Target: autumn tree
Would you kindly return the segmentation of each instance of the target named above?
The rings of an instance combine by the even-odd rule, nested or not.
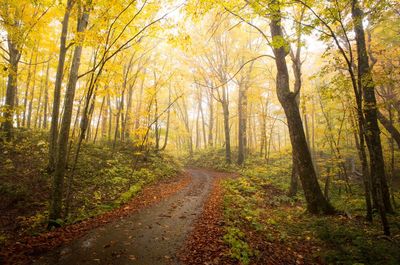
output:
[[[18,80],[19,64],[25,47],[30,45],[31,32],[40,24],[50,7],[40,1],[33,2],[29,1],[0,1],[0,9],[1,25],[7,34],[6,42],[7,46],[5,47],[1,46],[3,57],[7,62],[6,70],[8,75],[5,104],[2,108],[4,121],[1,123],[6,136],[7,140],[11,140],[13,136],[14,119],[16,108],[16,99],[18,84]]]

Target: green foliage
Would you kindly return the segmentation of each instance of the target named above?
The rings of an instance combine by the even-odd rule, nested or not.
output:
[[[41,227],[43,223],[45,223],[47,220],[48,216],[48,212],[46,211],[42,212],[38,212],[34,215],[30,216],[23,216],[17,217],[18,222],[22,224],[23,227],[26,227],[26,231],[28,231],[34,233],[34,231]],[[56,223],[62,225],[63,221],[61,220],[56,220]]]
[[[290,157],[288,154],[287,159],[285,158],[278,161],[273,160],[268,164],[260,159],[253,159],[247,163],[245,167],[242,171],[242,174],[257,182],[261,180],[263,182],[259,185],[267,185],[272,183],[279,188],[283,190],[287,190],[290,184],[289,179],[290,181],[291,167]]]
[[[289,200],[286,195],[280,194],[276,202],[269,199],[265,193],[265,188],[270,186],[276,176],[274,174],[270,174],[268,170],[260,164],[254,161],[255,159],[250,163],[245,166],[242,171],[241,177],[234,179],[229,179],[223,182],[225,191],[224,200],[224,218],[227,225],[224,240],[230,247],[231,257],[237,260],[243,264],[249,264],[252,257],[257,256],[258,250],[253,248],[251,240],[246,236],[249,231],[254,231],[258,233],[265,234],[266,241],[274,236],[268,234],[265,226],[274,226],[278,224],[273,218],[263,219],[264,212],[263,207],[266,202],[276,205],[280,202]],[[269,165],[269,168],[273,170],[275,166]]]
[[[260,210],[256,206],[259,199],[255,193],[255,188],[251,186],[246,178],[240,178],[237,180],[229,180],[224,183],[224,186],[227,192],[224,198],[224,215],[228,222],[232,225],[239,225],[243,223],[253,227],[254,229],[259,230],[260,228]]]
[[[185,159],[185,164],[190,166],[206,168],[213,169],[220,171],[229,172],[235,172],[239,170],[238,166],[232,163],[230,164],[226,162],[225,157],[225,149],[205,149],[203,150],[197,150],[194,154],[190,156]],[[233,152],[232,157],[234,157],[237,155]]]
[[[331,201],[338,209],[347,213],[351,218],[336,216],[329,217],[309,215],[305,213],[305,204],[301,194],[294,198],[287,197],[286,192],[290,179],[290,165],[287,158],[281,160],[275,159],[267,165],[256,162],[258,158],[250,158],[248,164],[242,169],[240,177],[223,181],[224,191],[224,218],[226,225],[226,233],[224,240],[230,246],[231,256],[244,264],[262,250],[252,241],[252,235],[257,234],[265,241],[279,243],[283,242],[293,249],[301,242],[318,246],[319,251],[312,254],[307,258],[311,259],[320,256],[326,264],[397,264],[400,252],[398,239],[388,239],[377,236],[381,234],[380,223],[368,224],[359,214],[363,214],[364,204],[363,194],[361,185],[352,185],[352,193],[338,192],[337,188],[343,186],[338,184],[331,193]],[[389,217],[394,234],[398,234],[398,228],[395,224],[400,220],[397,214]],[[242,253],[253,253],[253,255],[247,255]]]
[[[328,250],[322,253],[322,256],[328,264],[392,264],[398,264],[400,257],[398,242],[374,236],[372,231],[355,226],[348,226],[338,223],[321,219],[315,222],[315,226],[316,236],[327,244],[329,248]]]
[[[226,232],[223,238],[225,243],[229,245],[230,247],[230,256],[235,259],[239,261],[240,263],[245,265],[249,264],[250,260],[250,257],[254,255],[251,249],[244,239],[245,235],[241,230],[235,227],[227,227]]]
[[[147,185],[156,181],[169,178],[181,171],[182,167],[176,158],[166,153],[139,153],[131,148],[121,146],[113,150],[106,144],[96,145],[84,143],[76,168],[71,188],[72,196],[69,214],[64,220],[54,220],[59,226],[80,221],[109,211],[129,201],[135,196]],[[0,186],[1,210],[13,212],[15,216],[4,217],[8,223],[12,219],[15,229],[24,234],[36,234],[46,229],[51,188],[51,179],[46,170],[48,154],[47,134],[40,132],[34,132],[26,130],[20,130],[15,133],[15,142],[1,143],[0,164],[0,175],[1,181]],[[66,189],[68,186],[69,171],[66,177]],[[4,231],[6,237],[12,232]],[[71,150],[75,150],[73,145]]]
[[[140,153],[135,153],[131,150],[121,150],[115,153],[106,146],[87,145],[82,153],[78,169],[79,174],[76,183],[80,183],[80,189],[75,192],[76,199],[75,203],[79,210],[70,214],[68,222],[74,222],[106,212],[127,202],[140,192],[145,186],[161,179],[165,179],[175,175],[181,170],[182,166],[171,156],[167,154],[156,154],[150,153],[144,156]],[[137,169],[133,168],[136,162]],[[98,187],[94,190],[93,191],[93,187]],[[82,176],[91,176],[85,178]],[[91,193],[91,196],[86,195]]]
[[[122,204],[127,202],[141,190],[143,186],[143,182],[139,182],[135,184],[131,186],[130,186],[129,190],[121,194],[120,198],[116,200],[117,205],[118,204]]]
[[[276,36],[272,38],[272,40],[271,44],[273,48],[278,49],[282,47],[285,47],[283,48],[287,49],[287,45],[288,45],[284,37],[282,36]]]
[[[11,198],[14,200],[21,200],[26,196],[28,192],[27,187],[19,186],[21,185],[16,185],[12,183],[0,183],[0,194],[2,194],[2,196],[6,196]]]
[[[0,234],[0,246],[4,244],[6,242],[7,238],[7,236],[5,234],[1,233]]]

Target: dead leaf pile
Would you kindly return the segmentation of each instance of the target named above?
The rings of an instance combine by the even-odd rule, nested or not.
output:
[[[214,178],[212,190],[204,206],[203,211],[194,225],[194,228],[192,232],[188,237],[185,245],[182,249],[179,255],[181,261],[185,264],[191,265],[204,264],[208,265],[217,264],[225,265],[226,264],[234,264],[236,263],[227,256],[229,249],[224,243],[222,239],[224,234],[223,225],[222,205],[223,193],[220,181],[231,174],[217,173],[209,171],[208,173],[214,176]]]

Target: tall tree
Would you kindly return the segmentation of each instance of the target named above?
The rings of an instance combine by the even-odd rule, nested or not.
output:
[[[363,13],[358,0],[352,0],[352,16],[357,47],[358,75],[358,85],[361,89],[363,94],[363,109],[365,117],[365,135],[368,140],[367,145],[369,151],[370,161],[370,172],[373,183],[373,191],[376,195],[378,200],[377,205],[380,212],[385,235],[390,235],[390,231],[386,216],[385,211],[392,212],[393,210],[391,205],[389,189],[387,183],[380,134],[380,130],[378,125],[377,106],[375,94],[375,87],[372,76],[371,70],[369,64],[369,60],[366,46],[365,35],[363,24]]]
[[[8,2],[3,2],[0,7],[1,13],[0,13],[2,25],[7,32],[7,45],[8,49],[7,54],[8,55],[7,62],[8,63],[7,68],[8,75],[7,80],[6,95],[5,104],[3,107],[3,116],[4,120],[2,126],[8,141],[12,140],[13,134],[13,120],[15,108],[18,74],[18,66],[20,61],[22,44],[20,38],[23,37],[22,26],[22,18],[21,9],[17,8]]]
[[[52,114],[51,119],[49,145],[49,159],[48,168],[51,172],[54,170],[56,158],[57,150],[57,145],[59,125],[59,118],[61,91],[62,82],[63,78],[65,61],[67,50],[67,43],[66,45],[68,31],[69,21],[70,16],[75,0],[67,0],[67,3],[62,24],[62,28],[60,40],[60,44],[58,62],[54,92],[53,99]]]
[[[302,61],[301,57],[302,45],[302,38],[303,32],[302,23],[305,13],[305,8],[300,6],[300,11],[296,10],[299,14],[297,20],[301,23],[296,23],[295,30],[296,34],[295,47],[295,51],[290,44],[289,48],[289,52],[292,63],[292,67],[295,81],[294,84],[294,91],[299,91],[296,96],[296,102],[299,106],[300,102],[300,92],[302,85]],[[296,155],[293,152],[292,157],[292,167],[290,187],[288,193],[289,196],[294,196],[297,194],[298,184],[298,179]],[[304,122],[306,132],[306,136],[308,146],[309,148],[309,140],[307,126],[307,120],[305,117]]]
[[[299,107],[296,101],[296,96],[299,91],[291,92],[289,86],[289,75],[286,61],[287,51],[287,43],[284,37],[282,29],[281,9],[279,1],[273,0],[269,3],[270,19],[270,28],[272,39],[273,50],[275,57],[275,62],[277,70],[276,83],[276,91],[280,102],[285,112],[288,124],[290,137],[291,142],[298,172],[302,185],[307,203],[308,212],[317,213],[331,214],[335,212],[334,208],[330,204],[323,195],[319,185],[313,165],[311,155],[307,143],[300,114]]]
[[[59,135],[55,169],[53,179],[53,189],[51,205],[49,217],[49,226],[57,225],[56,219],[61,218],[62,208],[63,189],[67,163],[67,152],[73,105],[80,64],[84,38],[84,32],[88,24],[90,6],[91,4],[90,0],[86,1],[88,2],[81,3],[80,9],[78,14],[77,27],[77,43],[74,50],[67,88],[65,93],[64,112]]]

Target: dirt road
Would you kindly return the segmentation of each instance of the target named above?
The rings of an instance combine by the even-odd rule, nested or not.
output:
[[[199,170],[189,170],[192,180],[188,186],[165,200],[157,204],[114,222],[93,230],[82,238],[58,249],[47,255],[37,259],[33,264],[61,264],[65,265],[88,264],[134,264],[147,265],[170,264],[179,264],[176,254],[184,243],[186,237],[192,229],[193,222],[202,210],[203,204],[212,186],[212,178],[207,172]]]

